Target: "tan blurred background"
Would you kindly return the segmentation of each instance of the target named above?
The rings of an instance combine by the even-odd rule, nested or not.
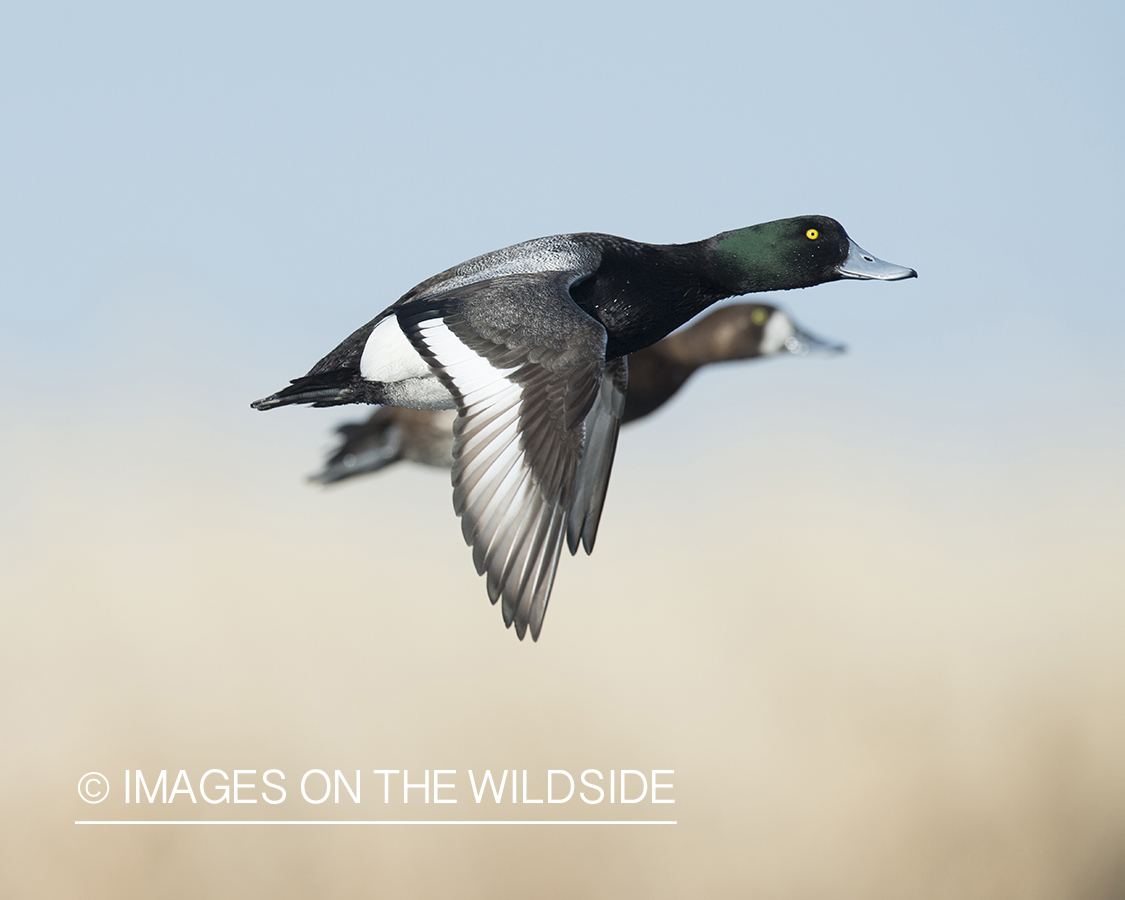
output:
[[[167,416],[127,427],[36,425],[5,437],[25,480],[17,503],[29,520],[5,525],[3,653],[3,895],[13,897],[577,896],[1114,897],[1125,891],[1125,661],[1122,654],[1122,483],[1114,461],[1073,450],[958,468],[796,432],[683,451],[688,457],[657,464],[635,449],[687,414],[689,398],[651,425],[625,431],[604,526],[592,558],[564,559],[541,642],[519,644],[487,601],[459,537],[443,473],[403,470],[325,492],[299,483],[292,456]],[[120,804],[122,769],[254,769],[287,771],[287,818],[406,818],[404,807],[369,805],[379,783],[368,775],[364,811],[296,806],[294,775],[307,769],[444,768],[562,768],[675,768],[675,806],[619,808],[622,815],[679,820],[667,828],[74,827],[75,818],[275,817],[278,809],[174,806],[175,814]],[[106,773],[115,791],[104,805],[85,806],[76,795],[77,778],[90,769]],[[408,811],[423,818],[483,817],[462,803]]]

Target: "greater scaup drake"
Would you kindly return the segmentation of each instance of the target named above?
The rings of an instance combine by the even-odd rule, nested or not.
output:
[[[652,245],[603,234],[571,234],[537,239],[480,256],[424,281],[352,335],[288,387],[251,405],[262,410],[293,403],[329,406],[353,402],[457,410],[453,473],[454,507],[491,601],[501,600],[504,620],[522,639],[529,625],[534,640],[539,635],[564,537],[572,553],[592,550],[610,473],[627,384],[626,355],[654,343],[718,300],[738,294],[806,287],[846,278],[892,280],[916,277],[915,270],[880,261],[857,246],[835,219],[806,215],[747,227],[691,244]]]
[[[717,309],[690,326],[627,356],[628,385],[621,425],[649,415],[670,399],[699,367],[719,362],[775,356],[782,354],[805,355],[814,352],[840,353],[845,347],[822,340],[797,326],[784,310],[766,303],[737,303]],[[321,470],[308,479],[326,485],[378,471],[401,460],[448,469],[453,466],[453,424],[457,414],[455,410],[418,410],[405,407],[380,406],[363,422],[344,423],[335,430],[343,439]]]

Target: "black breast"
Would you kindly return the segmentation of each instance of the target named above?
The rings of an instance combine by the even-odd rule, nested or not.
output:
[[[595,274],[572,285],[570,291],[576,303],[606,326],[608,336],[606,359],[623,356],[656,342],[717,300],[730,295],[711,276],[701,244],[669,245],[662,246],[643,244],[606,236],[600,264]]]

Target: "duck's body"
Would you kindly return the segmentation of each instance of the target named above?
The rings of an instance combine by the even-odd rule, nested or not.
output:
[[[504,619],[522,638],[527,627],[538,637],[564,535],[572,552],[593,547],[623,410],[627,375],[622,356],[654,343],[716,301],[740,293],[803,287],[843,278],[913,278],[914,270],[883,263],[858,248],[834,219],[812,216],[766,223],[686,245],[650,245],[602,234],[573,234],[533,240],[475,258],[423,282],[350,337],[287,388],[252,405],[261,410],[296,402],[324,406],[358,402],[436,409],[456,409],[453,477],[455,506],[479,573],[486,573],[490,600],[503,599]]]
[[[649,415],[669,400],[700,367],[718,362],[788,355],[804,355],[814,351],[842,352],[843,346],[826,342],[798,327],[783,309],[767,304],[740,303],[727,306],[705,316],[695,324],[627,356],[628,384],[621,425]],[[326,485],[379,470],[403,460],[447,469],[453,466],[453,424],[457,414],[450,410],[417,410],[404,407],[381,406],[364,423],[346,423],[336,430],[344,439],[320,472],[309,479]]]

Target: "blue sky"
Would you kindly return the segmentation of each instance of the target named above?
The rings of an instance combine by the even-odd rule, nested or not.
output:
[[[567,17],[540,18],[514,5],[421,5],[405,10],[199,6],[182,10],[120,5],[97,10],[46,6],[8,16],[4,108],[5,300],[31,325],[75,320],[97,295],[93,276],[126,255],[176,255],[216,277],[279,294],[273,309],[244,315],[261,326],[303,328],[291,317],[304,306],[371,309],[436,267],[531,234],[595,228],[668,242],[813,208],[834,214],[890,258],[909,255],[925,276],[917,290],[943,291],[948,311],[987,319],[989,310],[1050,310],[1080,289],[1093,332],[1122,324],[1109,295],[1115,233],[1104,218],[1119,206],[1121,126],[1111,112],[1122,81],[1114,51],[1122,14],[1110,4],[1074,6],[950,4],[920,12],[914,5],[820,6],[801,13],[704,3],[688,17],[677,7],[568,6]]]
[[[0,150],[2,308],[7,376],[27,399],[36,385],[62,403],[75,365],[93,378],[147,342],[157,357],[207,359],[201,381],[252,397],[273,391],[421,278],[472,255],[540,234],[594,229],[657,242],[689,241],[731,227],[806,212],[834,214],[869,251],[918,268],[922,279],[908,286],[835,285],[782,298],[810,326],[851,344],[853,355],[832,371],[857,399],[885,394],[907,418],[943,417],[938,440],[983,427],[1026,440],[1049,408],[1070,430],[1094,427],[1086,403],[1121,420],[1123,316],[1116,286],[1122,182],[1121,68],[1116,51],[1123,14],[1111,4],[941,4],[820,5],[801,10],[706,2],[693,7],[571,4],[561,16],[503,4],[423,4],[393,11],[355,6],[35,6],[9,14],[3,58],[5,139]],[[822,384],[822,369],[785,374]],[[192,298],[156,298],[156,284]],[[198,332],[182,336],[185,317]]]

